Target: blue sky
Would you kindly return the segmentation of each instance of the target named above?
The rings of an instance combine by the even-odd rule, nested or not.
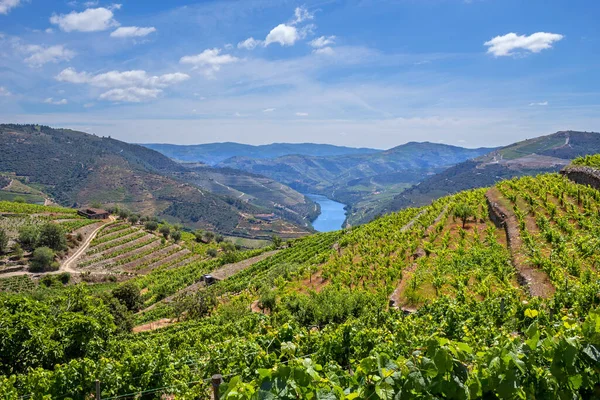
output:
[[[230,141],[258,144],[274,142],[311,142],[387,148],[410,141],[432,141],[471,147],[500,145],[561,130],[600,130],[600,33],[597,22],[600,6],[596,0],[567,1],[515,0],[417,0],[293,1],[245,0],[241,1],[125,0],[114,2],[77,0],[0,0],[0,122],[41,123],[59,127],[68,127],[133,142],[196,143]]]

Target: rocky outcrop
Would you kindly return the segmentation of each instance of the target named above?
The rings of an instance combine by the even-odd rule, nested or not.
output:
[[[583,166],[568,166],[559,172],[575,183],[590,186],[595,189],[600,190],[600,170],[595,168]]]

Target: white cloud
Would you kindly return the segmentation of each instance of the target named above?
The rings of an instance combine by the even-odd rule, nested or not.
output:
[[[267,113],[273,112],[277,109],[275,108],[267,108],[262,110],[264,111],[262,112]]]
[[[310,42],[309,43],[312,47],[317,48],[321,48],[335,43],[335,39],[336,37],[332,35],[332,36],[325,37],[327,36],[322,36],[318,38],[314,39]]]
[[[528,105],[530,106],[546,106],[548,105],[548,101],[544,101],[542,102],[533,102]]]
[[[267,36],[265,40],[265,47],[273,43],[278,43],[282,46],[293,46],[300,37],[299,33],[296,27],[284,24],[280,24],[272,29]]]
[[[62,45],[58,45],[47,47],[36,45],[21,46],[20,49],[30,55],[23,61],[32,66],[38,67],[50,62],[55,63],[62,61],[67,61],[73,58],[76,54],[75,52],[66,48]]]
[[[136,103],[157,98],[160,93],[162,93],[161,89],[146,88],[140,87],[129,87],[127,88],[120,88],[112,89],[100,95],[100,99],[112,101],[117,102],[132,102]]]
[[[158,76],[149,76],[145,70],[115,71],[111,71],[97,75],[93,75],[86,72],[78,72],[72,68],[67,68],[58,74],[55,79],[62,82],[68,82],[78,84],[88,84],[92,86],[108,88],[123,87],[154,87],[161,88],[183,82],[191,77],[186,74],[177,72]]]
[[[308,113],[304,112],[296,112],[295,115],[301,117],[305,117],[309,115]]]
[[[330,47],[322,47],[324,48],[320,48],[313,50],[313,53],[321,55],[331,56],[335,54],[335,51]]]
[[[242,49],[252,50],[263,43],[261,40],[257,40],[252,37],[249,38],[237,44],[238,49]]]
[[[564,36],[560,34],[542,32],[538,32],[528,36],[524,35],[518,35],[514,33],[509,33],[505,35],[496,37],[484,43],[484,45],[489,47],[487,52],[492,54],[497,57],[502,56],[507,56],[514,55],[513,50],[522,50],[537,53],[545,49],[551,48],[553,43],[564,38]]]
[[[55,105],[65,105],[69,102],[65,99],[57,100],[55,100],[52,98],[48,98],[44,100],[44,103]]]
[[[12,95],[12,93],[5,88],[6,87],[0,86],[0,97],[7,97]]]
[[[120,38],[137,37],[143,37],[148,35],[154,32],[156,32],[156,28],[152,27],[142,27],[133,26],[129,27],[119,27],[109,35],[112,37]]]
[[[20,5],[21,1],[22,0],[0,0],[0,14],[2,14],[6,15],[11,9],[16,7]]]
[[[229,54],[220,54],[221,50],[217,48],[203,50],[203,52],[197,55],[185,56],[180,59],[180,63],[185,64],[190,64],[197,68],[204,67],[207,76],[212,77],[215,72],[219,71],[222,65],[230,64],[239,61],[239,59]]]
[[[112,9],[116,9],[120,8],[120,5],[114,5],[110,9],[102,7],[98,8],[90,8],[80,12],[73,11],[69,14],[53,15],[50,19],[51,23],[59,26],[62,31],[69,32],[73,31],[88,32],[103,31],[119,25],[119,23],[113,18],[114,16]]]
[[[314,19],[314,13],[310,13],[305,7],[301,6],[296,8],[294,14],[294,20],[290,23],[294,25],[305,21]]]
[[[224,45],[224,47],[226,50],[230,50],[233,49],[234,46],[230,43],[228,43]]]

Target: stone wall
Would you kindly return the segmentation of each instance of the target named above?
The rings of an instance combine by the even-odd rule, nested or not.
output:
[[[565,176],[572,181],[578,184],[587,185],[591,186],[595,189],[600,190],[600,170],[591,167],[581,166],[569,166],[560,171],[560,173]]]

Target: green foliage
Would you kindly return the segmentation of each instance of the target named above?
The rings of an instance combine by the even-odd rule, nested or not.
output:
[[[39,234],[36,246],[48,247],[54,250],[59,251],[66,249],[66,239],[65,234],[63,230],[59,225],[52,223],[46,223],[40,227]]]
[[[47,247],[39,247],[34,250],[32,257],[30,261],[30,265],[29,270],[32,272],[40,272],[53,271],[59,268],[58,264],[55,260],[55,253],[51,248]]]
[[[127,282],[122,284],[112,291],[112,296],[124,305],[130,311],[138,311],[143,304],[139,288],[134,284],[130,282]]]
[[[158,228],[158,223],[155,221],[147,221],[146,223],[145,221],[144,228],[147,230],[152,232],[157,230]]]
[[[280,247],[282,243],[282,239],[278,236],[277,235],[273,235],[271,239],[272,242],[274,247],[277,248],[279,248]]]
[[[27,249],[31,250],[35,247],[38,242],[39,234],[39,228],[35,226],[31,225],[26,225],[19,230],[19,234],[18,239],[22,246]]]
[[[467,221],[474,216],[474,211],[470,205],[465,203],[460,203],[455,206],[455,207],[453,211],[453,215],[461,220],[463,229],[465,228],[466,224]]]
[[[581,166],[586,166],[596,168],[600,168],[600,154],[596,154],[592,155],[587,155],[582,157],[578,157],[573,160],[571,164]]]
[[[0,254],[5,254],[3,253],[7,252],[9,239],[7,232],[4,229],[0,228]]]
[[[165,224],[163,224],[159,229],[159,233],[162,234],[165,239],[167,239],[169,236],[171,232],[171,230],[169,226]]]
[[[177,230],[176,230],[172,232],[171,235],[172,240],[176,243],[180,241],[182,236],[181,231]]]

